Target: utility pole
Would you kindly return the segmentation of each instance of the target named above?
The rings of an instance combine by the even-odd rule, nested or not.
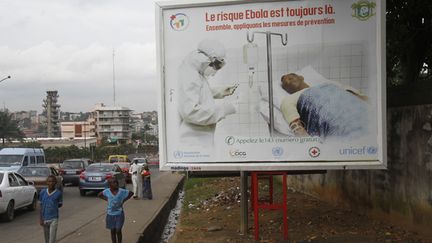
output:
[[[87,136],[86,131],[86,124],[85,120],[83,124],[84,128],[84,146],[86,150],[86,134]]]
[[[116,99],[115,84],[115,51],[113,47],[112,60],[113,58],[113,101],[115,107],[116,105]]]

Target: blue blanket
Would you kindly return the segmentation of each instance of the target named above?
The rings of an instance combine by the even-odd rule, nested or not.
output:
[[[297,104],[297,109],[300,115],[300,119],[304,124],[309,135],[314,136],[318,136],[324,139],[331,136],[339,137],[349,139],[353,139],[366,134],[366,130],[368,123],[367,103],[358,97],[342,88],[333,84],[324,84],[307,88],[300,97]]]

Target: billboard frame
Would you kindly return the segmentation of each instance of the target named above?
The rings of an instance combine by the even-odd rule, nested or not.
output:
[[[311,161],[276,161],[266,162],[244,161],[222,162],[168,162],[167,149],[166,116],[165,102],[166,98],[165,87],[165,52],[164,48],[165,44],[163,22],[163,11],[184,8],[208,7],[215,6],[244,4],[257,3],[283,2],[290,2],[282,0],[254,1],[230,0],[217,0],[213,1],[205,0],[189,0],[181,1],[156,2],[155,7],[156,29],[157,78],[160,82],[159,93],[158,113],[159,127],[159,144],[160,170],[183,171],[277,171],[333,170],[383,169],[387,169],[386,112],[386,47],[385,43],[386,37],[385,18],[386,0],[376,0],[380,5],[380,18],[377,22],[376,26],[377,50],[381,50],[376,53],[377,67],[377,77],[380,77],[381,82],[377,84],[377,94],[380,95],[381,99],[377,106],[377,112],[378,132],[377,136],[378,148],[378,160],[338,161],[327,161],[323,160]]]

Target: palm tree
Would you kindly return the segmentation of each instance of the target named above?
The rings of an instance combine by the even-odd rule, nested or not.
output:
[[[10,141],[13,139],[20,139],[20,140],[25,137],[25,136],[22,131],[18,128],[17,122],[12,119],[12,114],[6,111],[0,111],[0,139],[2,139],[2,144],[4,147],[5,141],[5,140]]]

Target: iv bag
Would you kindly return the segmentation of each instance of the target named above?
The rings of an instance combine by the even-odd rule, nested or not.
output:
[[[243,60],[246,65],[247,65],[249,81],[249,87],[252,87],[258,63],[258,46],[254,43],[249,43],[249,42],[243,46]]]

